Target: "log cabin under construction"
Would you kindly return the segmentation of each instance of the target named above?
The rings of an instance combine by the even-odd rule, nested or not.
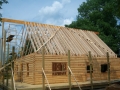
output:
[[[68,83],[68,76],[70,75],[69,71],[73,73],[77,81],[80,82],[90,81],[91,77],[90,78],[90,73],[92,73],[92,77],[93,81],[108,80],[108,76],[110,79],[120,79],[120,70],[119,72],[120,64],[120,58],[117,58],[116,54],[99,38],[95,32],[89,31],[70,28],[58,26],[43,24],[31,22],[21,21],[3,18],[2,21],[6,22],[10,22],[14,23],[23,24],[24,26],[23,36],[22,40],[23,44],[21,44],[22,49],[21,50],[19,54],[16,58],[14,62],[14,75],[15,81],[22,82],[35,85],[42,84],[43,74],[44,72],[45,78],[46,76],[50,84],[59,83]],[[75,82],[73,77],[72,76],[71,81],[71,82]],[[108,75],[108,71],[110,74],[110,78]],[[109,62],[107,61],[109,58]]]

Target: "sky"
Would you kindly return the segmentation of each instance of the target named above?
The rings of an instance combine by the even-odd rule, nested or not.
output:
[[[76,16],[78,15],[78,11],[77,10],[82,3],[86,1],[87,0],[8,0],[9,3],[8,4],[4,4],[2,5],[2,9],[0,9],[0,13],[1,13],[3,18],[8,18],[12,19],[28,21],[32,22],[36,22],[40,23],[49,24],[60,26],[64,26],[66,23],[67,25],[71,23],[71,22],[76,20]],[[1,30],[2,32],[1,28],[3,27],[0,27],[0,38],[2,37],[2,33]],[[5,25],[5,29],[7,29],[7,27],[9,26]]]
[[[69,24],[73,21],[76,20],[76,16],[78,15],[78,11],[77,10],[82,3],[86,1],[87,0],[8,0],[9,3],[8,4],[4,4],[2,5],[2,9],[0,9],[0,13],[1,13],[3,18],[7,18],[21,20],[27,21],[36,22],[47,24],[51,24],[60,26],[64,26],[65,24]],[[1,26],[0,28],[0,38],[2,37]],[[6,25],[5,28],[6,30]]]
[[[3,4],[2,7],[3,8],[0,12],[1,12],[3,17],[5,18],[9,18],[13,19],[29,21],[43,23],[47,24],[51,24],[55,25],[64,26],[65,24],[69,24],[76,19],[76,15],[78,15],[78,13],[77,9],[82,3],[86,1],[87,0],[8,0],[9,3],[7,4]]]

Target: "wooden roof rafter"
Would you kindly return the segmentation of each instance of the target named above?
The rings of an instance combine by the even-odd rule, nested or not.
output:
[[[71,51],[71,55],[88,55],[88,51],[91,51],[93,56],[98,56],[103,57],[101,56],[106,56],[106,54],[107,50],[110,54],[110,56],[116,56],[114,52],[96,35],[96,32],[89,31],[76,29],[63,27],[59,26],[50,25],[37,23],[32,22],[28,22],[19,20],[7,19],[3,18],[2,21],[5,22],[10,22],[14,23],[23,24],[25,25],[27,34],[30,40],[31,40],[31,44],[34,50],[34,52],[38,52],[38,50],[41,54],[41,51],[40,51],[43,46],[45,46],[45,53],[48,54],[52,54],[63,55],[67,54],[68,49],[69,50]]]

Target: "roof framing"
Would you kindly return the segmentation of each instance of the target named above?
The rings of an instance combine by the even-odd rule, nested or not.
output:
[[[6,18],[2,18],[2,22],[7,22],[19,24],[29,25],[29,21],[27,24],[26,22],[28,21],[18,20],[10,19]],[[34,24],[38,24],[34,22],[30,22],[30,24],[32,24],[34,27]],[[98,32],[93,32],[98,35],[100,33]],[[55,27],[59,27],[61,26],[57,26]],[[46,25],[45,23],[44,25]]]
[[[33,53],[33,51],[32,50],[33,48],[35,52],[41,53],[41,49],[44,45],[45,47],[45,53],[48,54],[52,54],[63,55],[67,54],[67,51],[70,50],[72,55],[88,55],[88,51],[91,51],[93,56],[102,57],[106,56],[106,52],[109,52],[110,56],[114,57],[116,56],[114,52],[97,36],[98,32],[94,32],[90,31],[76,29],[63,27],[59,26],[50,25],[37,23],[33,22],[29,22],[20,20],[16,20],[4,18],[2,18],[2,22],[6,22],[19,24],[23,24],[25,27],[25,38],[23,38],[25,42],[23,43],[24,45],[21,45],[25,47],[25,43],[28,40],[26,39],[30,40],[31,44],[31,45],[29,48],[26,48],[31,51],[31,52],[29,53]],[[32,49],[30,49],[31,46]],[[24,52],[24,49],[23,50]]]

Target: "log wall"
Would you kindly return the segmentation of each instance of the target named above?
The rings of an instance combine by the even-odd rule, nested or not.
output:
[[[31,84],[42,84],[42,55],[38,54],[32,54],[28,55],[16,60],[14,67],[15,74],[15,79],[16,81],[20,81]],[[45,55],[45,72],[47,77],[50,84],[57,83],[67,83],[68,81],[68,68],[66,75],[53,75],[52,72],[52,63],[55,62],[66,62],[68,65],[68,56],[66,55]],[[87,73],[87,69],[86,68],[88,64],[89,66],[89,61],[87,56],[70,56],[71,64],[71,69],[73,72],[77,80],[77,81],[82,82],[89,81],[90,79],[90,73]],[[104,57],[98,58],[93,57],[92,59],[93,69],[93,79],[94,81],[101,80],[107,80],[107,71],[103,73],[101,71],[101,64],[107,64],[107,59]],[[110,58],[110,61],[111,79],[120,79],[120,63],[120,59],[118,58]],[[72,82],[74,82],[73,76],[72,78]],[[23,66],[23,72],[22,70],[21,66],[22,68]],[[29,64],[29,68],[28,66]]]

